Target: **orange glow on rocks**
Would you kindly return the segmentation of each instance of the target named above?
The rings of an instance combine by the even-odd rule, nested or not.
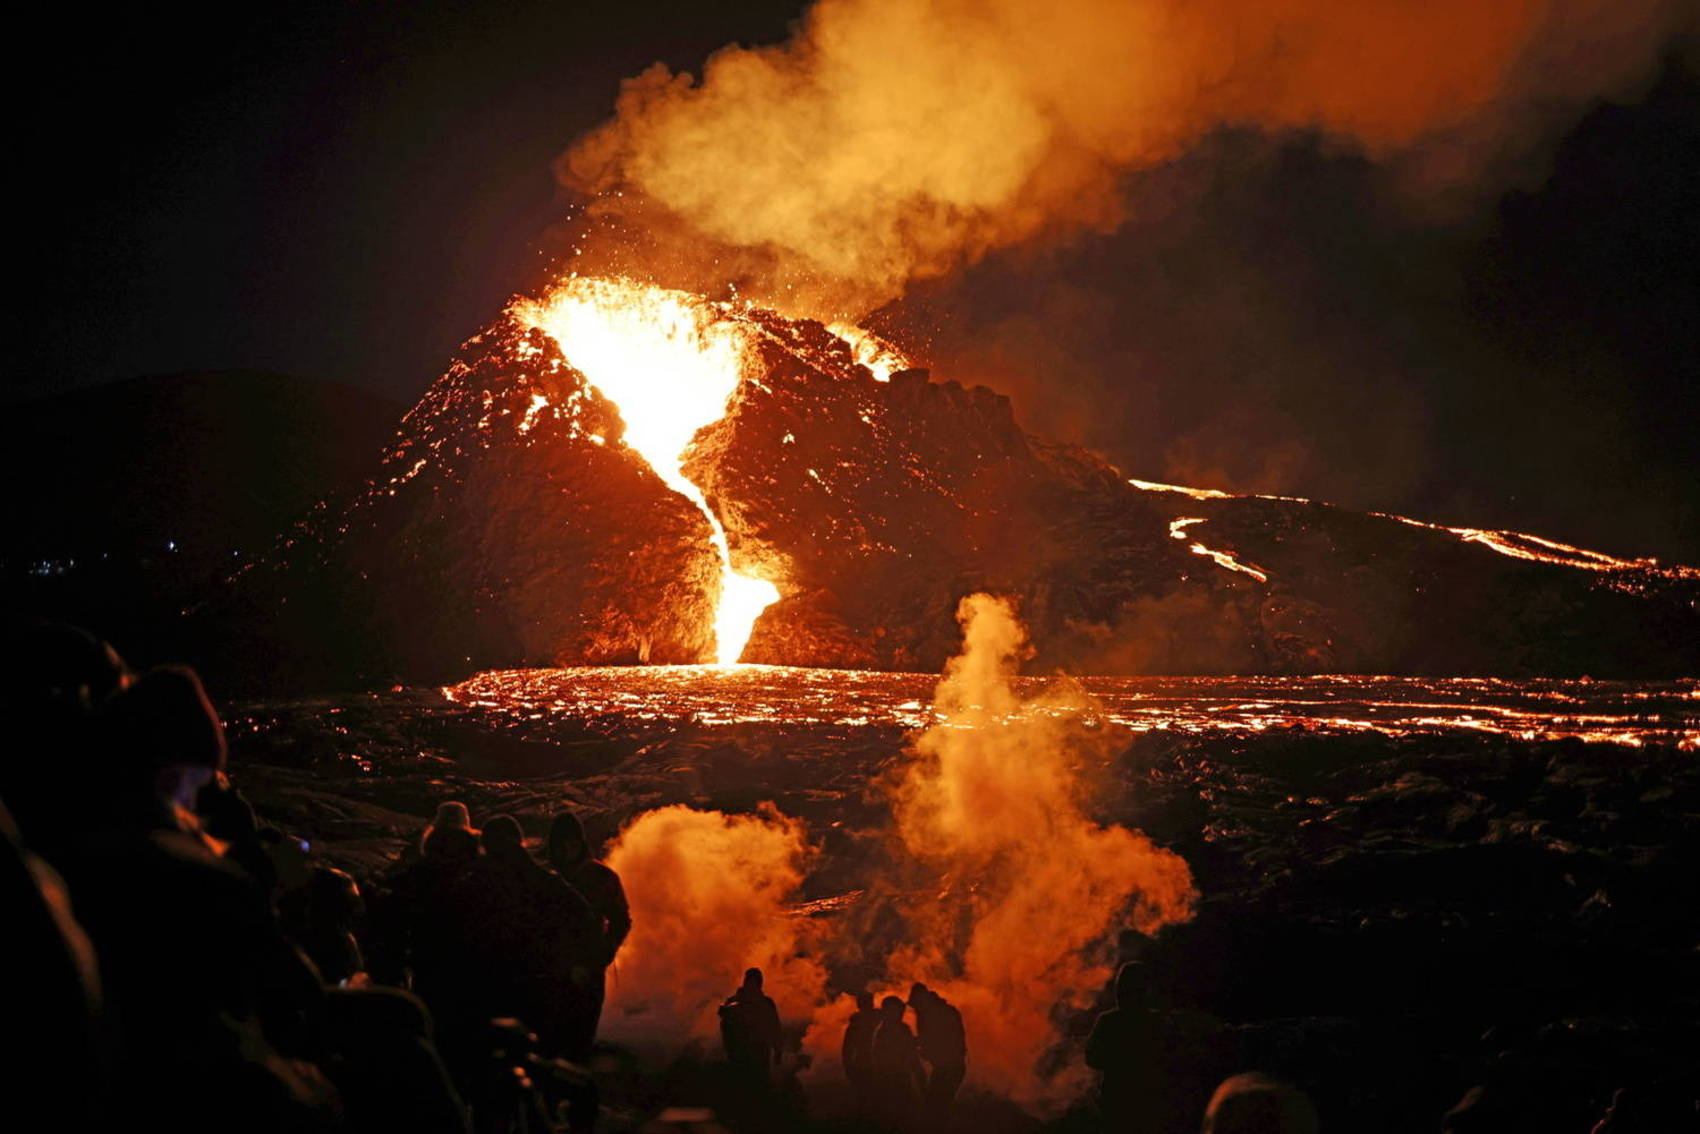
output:
[[[735,571],[724,527],[699,488],[683,474],[682,464],[697,431],[723,416],[753,354],[748,325],[729,317],[724,307],[690,294],[624,280],[574,277],[562,282],[541,301],[521,301],[516,307],[521,319],[552,336],[571,365],[617,407],[626,426],[625,443],[642,455],[667,485],[696,504],[708,522],[722,565],[722,588],[716,616],[716,660],[725,666],[738,663],[758,615],[780,596],[774,582]]]

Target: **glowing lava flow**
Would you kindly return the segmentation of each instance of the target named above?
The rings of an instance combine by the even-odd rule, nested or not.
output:
[[[740,574],[733,569],[725,530],[700,489],[683,475],[682,461],[697,431],[722,417],[742,375],[751,347],[747,332],[710,302],[691,295],[629,281],[574,277],[562,283],[539,302],[521,301],[515,307],[520,316],[555,339],[567,361],[617,407],[626,427],[625,442],[644,457],[666,484],[695,503],[708,521],[722,567],[722,590],[716,615],[717,660],[724,665],[737,664],[759,614],[780,596],[773,582]]]
[[[1566,544],[1535,535],[1507,530],[1474,529],[1439,525],[1388,513],[1370,513],[1416,527],[1452,533],[1464,541],[1478,543],[1505,556],[1556,565],[1596,571],[1648,571],[1674,578],[1700,578],[1700,570],[1688,567],[1662,564],[1655,558],[1626,559]]]
[[[1189,550],[1195,554],[1208,557],[1224,568],[1245,574],[1265,583],[1269,580],[1267,573],[1254,566],[1240,562],[1228,553],[1212,549],[1199,542],[1192,541],[1186,529],[1192,525],[1205,522],[1205,517],[1182,517],[1172,521],[1169,526],[1170,535],[1174,538],[1189,543]]]
[[[1554,565],[1603,572],[1643,572],[1677,580],[1700,580],[1700,568],[1663,564],[1655,558],[1622,558],[1522,532],[1445,526],[1391,513],[1373,512],[1369,515],[1428,530],[1448,533],[1467,543],[1476,543],[1504,556]],[[1244,495],[1129,478],[1128,483],[1141,490],[1181,494],[1200,501],[1223,499],[1260,499],[1306,504],[1317,503],[1304,498],[1255,494]],[[1196,554],[1209,556],[1225,567],[1267,580],[1262,572],[1239,563],[1225,553],[1213,551],[1193,542],[1189,548]],[[1196,517],[1172,520],[1169,531],[1175,539],[1188,540],[1185,528],[1206,518]]]

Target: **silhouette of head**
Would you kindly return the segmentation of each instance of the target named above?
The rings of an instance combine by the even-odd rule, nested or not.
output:
[[[523,831],[518,821],[509,815],[501,814],[487,820],[481,834],[481,841],[484,851],[491,856],[509,861],[521,859],[529,860],[529,853],[525,850]]]
[[[0,621],[0,717],[6,721],[7,743],[0,752],[0,796],[4,796],[28,842],[33,831],[62,831],[66,813],[77,811],[69,796],[81,796],[87,785],[88,757],[100,755],[95,716],[101,707],[130,680],[130,674],[112,647],[83,631],[62,623]],[[98,774],[97,791],[114,787],[110,774]]]
[[[1207,1108],[1201,1134],[1317,1134],[1319,1127],[1317,1114],[1308,1097],[1294,1087],[1262,1074],[1253,1072],[1232,1076],[1217,1087]]]
[[[310,902],[315,915],[333,923],[349,922],[360,916],[364,908],[364,902],[357,883],[353,877],[343,870],[322,866],[314,869],[309,885]]]
[[[163,800],[191,810],[200,789],[212,782],[225,765],[226,751],[223,729],[196,673],[185,666],[164,666],[146,672],[106,702],[100,716],[100,741],[111,786],[123,790],[145,785]]]
[[[1117,1007],[1123,1010],[1135,1010],[1149,1007],[1151,998],[1150,980],[1148,970],[1141,962],[1127,962],[1117,972],[1115,983],[1115,996]]]
[[[931,998],[931,991],[924,983],[914,982],[911,986],[908,999],[909,1004],[918,1008]]]
[[[445,860],[457,860],[477,857],[479,832],[471,827],[469,814],[465,804],[457,801],[448,801],[439,805],[434,819],[422,836],[420,849],[423,855],[429,858]]]
[[[762,971],[758,968],[751,967],[745,971],[742,988],[752,991],[759,991],[763,986],[764,979]]]
[[[858,1011],[870,1012],[875,1010],[875,1000],[870,990],[860,990],[855,995],[855,1001]]]
[[[906,1006],[902,999],[894,995],[888,995],[881,1003],[881,1014],[889,1019],[900,1020],[904,1014]]]
[[[556,814],[551,822],[547,842],[550,862],[558,869],[571,868],[583,862],[588,856],[588,846],[582,823],[576,814],[565,810]]]
[[[24,710],[33,715],[46,711],[66,716],[86,716],[127,685],[132,676],[113,646],[74,626],[53,622],[6,622],[0,640],[0,702],[9,710]]]

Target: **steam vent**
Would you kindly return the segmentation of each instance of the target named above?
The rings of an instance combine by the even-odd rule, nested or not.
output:
[[[1015,596],[1035,647],[1027,671],[1116,674],[1319,673],[1670,676],[1700,671],[1700,571],[1602,555],[1519,533],[1469,531],[1292,498],[1248,497],[1133,481],[1088,451],[1034,437],[1015,422],[1008,400],[984,388],[934,381],[867,336],[622,281],[571,279],[544,300],[517,303],[462,351],[406,418],[365,490],[351,501],[327,501],[264,561],[235,578],[216,615],[246,628],[230,654],[304,681],[439,680],[493,667],[737,662],[936,671],[956,646],[956,602],[974,590]]]

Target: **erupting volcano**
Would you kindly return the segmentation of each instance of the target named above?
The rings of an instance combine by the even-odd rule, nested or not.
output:
[[[354,677],[458,677],[477,669],[543,665],[741,662],[936,672],[954,648],[953,609],[962,594],[981,589],[1016,599],[1033,638],[1035,669],[1107,674],[1344,673],[1679,677],[1700,667],[1700,571],[1568,547],[1536,536],[1458,528],[1286,497],[1237,495],[1131,479],[1086,450],[1036,438],[1017,425],[1007,400],[984,388],[935,381],[874,335],[624,279],[567,277],[537,298],[520,298],[461,354],[409,415],[367,490],[345,505],[328,505],[287,539],[274,559],[239,579],[237,621],[288,647],[320,684],[331,656]]]
[[[42,388],[152,370],[157,375],[16,411],[7,480],[24,503],[0,543],[19,757],[0,760],[0,852],[43,1003],[41,1112],[170,1119],[188,1131],[713,1129],[741,1134],[1197,1134],[1269,1104],[1305,1134],[1503,1125],[1558,1130],[1700,1113],[1700,909],[1687,900],[1700,861],[1700,574],[1692,416],[1700,41],[1688,0],[1282,0],[793,0],[776,5],[281,5],[214,57],[167,20],[116,24],[141,72],[111,89],[43,138],[98,155],[80,177],[36,178],[66,200],[37,226],[53,269],[25,276],[60,312],[32,314]],[[122,93],[118,158],[82,143]],[[133,34],[182,40],[193,60],[135,47]],[[173,373],[226,360],[278,372]],[[702,36],[729,45],[677,71]],[[363,196],[389,163],[397,194]],[[136,199],[107,200],[112,164]],[[156,90],[184,105],[156,122]]]

